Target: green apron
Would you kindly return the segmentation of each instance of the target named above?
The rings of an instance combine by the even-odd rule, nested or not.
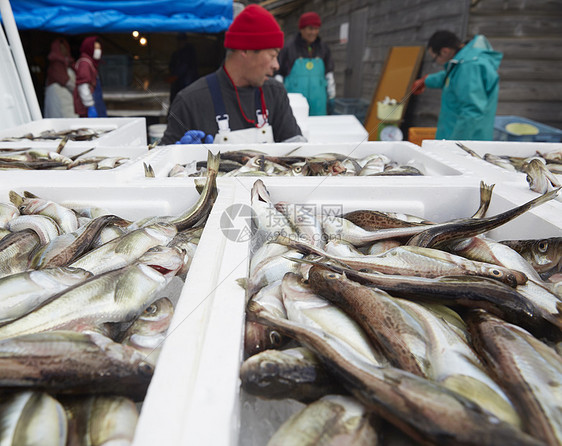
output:
[[[288,76],[285,77],[284,82],[287,92],[292,93],[300,93],[305,96],[309,104],[309,116],[327,115],[327,93],[326,89],[327,83],[325,77],[325,66],[322,58],[299,58],[294,63]]]

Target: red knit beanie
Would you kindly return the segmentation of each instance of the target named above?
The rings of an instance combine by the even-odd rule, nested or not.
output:
[[[308,13],[303,13],[300,18],[298,24],[299,29],[302,29],[308,26],[319,27],[321,26],[321,20],[319,15],[315,12],[306,12]]]
[[[282,48],[284,41],[284,35],[273,15],[264,8],[256,4],[251,4],[244,8],[236,17],[226,32],[224,44],[225,48],[243,50],[256,50],[276,48]]]

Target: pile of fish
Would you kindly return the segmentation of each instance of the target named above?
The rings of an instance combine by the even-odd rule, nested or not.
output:
[[[105,156],[97,156],[85,157],[87,153],[93,150],[93,148],[71,157],[66,156],[61,153],[68,139],[63,139],[55,151],[37,148],[0,148],[0,170],[10,170],[14,169],[33,170],[105,170],[115,168],[130,160],[128,157],[117,156],[113,157]]]
[[[522,205],[490,217],[485,217],[494,188],[481,184],[481,205],[472,216],[438,224],[416,216],[363,209],[338,216],[318,215],[308,206],[273,201],[261,179],[252,188],[253,240],[249,277],[240,281],[248,292],[244,361],[239,372],[245,394],[273,400],[293,399],[304,404],[261,444],[275,445],[349,444],[550,445],[562,445],[562,278],[562,237],[532,241],[495,241],[482,234],[557,196],[559,188]]]
[[[457,142],[457,145],[471,155],[488,162],[503,168],[512,172],[520,172],[526,174],[526,179],[530,189],[541,194],[553,188],[562,187],[562,149],[544,152],[537,151],[536,154],[528,157],[518,157],[506,155],[496,155],[487,153],[482,157],[462,143]]]
[[[0,405],[0,445],[54,445],[131,444],[138,416],[136,404],[144,398],[179,295],[171,296],[172,291],[183,284],[206,220],[217,196],[216,179],[219,156],[210,155],[208,174],[197,202],[176,216],[158,216],[130,221],[99,208],[71,208],[26,192],[22,195],[11,190],[9,203],[0,204],[0,387],[3,395]]]
[[[90,141],[98,138],[104,134],[109,132],[112,130],[97,129],[97,130],[90,128],[79,128],[77,129],[66,129],[57,131],[53,130],[49,130],[43,131],[37,135],[30,133],[17,137],[12,136],[8,137],[0,138],[0,142],[9,142],[25,140],[38,141],[45,141],[63,139],[75,141]]]
[[[287,155],[283,156],[272,156],[255,150],[225,152],[221,156],[221,162],[218,173],[224,177],[235,176],[367,176],[400,175],[419,176],[424,175],[420,169],[411,165],[399,165],[384,154],[374,154],[361,158],[354,158],[350,156],[334,153],[319,154],[311,157]],[[199,162],[194,164],[177,164],[168,172],[169,177],[205,175],[207,167],[205,162]]]

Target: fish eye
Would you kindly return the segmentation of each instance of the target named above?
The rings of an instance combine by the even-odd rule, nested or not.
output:
[[[143,361],[139,364],[139,370],[140,374],[148,376],[152,376],[154,372],[154,368],[150,363]]]
[[[297,173],[301,173],[302,171],[302,167],[300,166],[296,166],[295,165],[294,170]]]
[[[262,164],[262,160],[261,158],[257,158],[256,161],[256,165],[260,165]]]
[[[145,309],[144,313],[150,315],[155,314],[157,311],[157,305],[153,304],[151,305]]]
[[[547,252],[548,248],[548,242],[545,240],[543,240],[538,243],[538,248],[539,252],[543,253]]]
[[[328,273],[327,277],[332,279],[336,279],[337,278],[337,274],[332,272],[333,273]]]
[[[275,346],[281,345],[282,341],[282,338],[280,334],[276,331],[271,331],[269,335],[269,338],[272,345]]]
[[[503,275],[501,271],[497,269],[492,269],[491,272],[492,275],[497,277],[501,277]]]

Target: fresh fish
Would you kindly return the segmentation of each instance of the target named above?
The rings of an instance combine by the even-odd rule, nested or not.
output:
[[[84,270],[73,268],[52,268],[39,271],[29,271],[13,274],[0,279],[0,295],[3,297],[0,300],[0,324],[5,324],[27,314],[39,306],[46,303],[51,297],[73,285],[83,282],[92,276],[92,274]]]
[[[425,444],[441,444],[445,438],[449,445],[477,446],[505,444],[522,445],[538,445],[542,443],[485,411],[475,403],[437,383],[393,367],[377,367],[367,362],[349,346],[320,329],[295,321],[276,317],[256,301],[250,301],[248,307],[248,317],[252,320],[267,324],[293,338],[309,348],[328,366],[330,370],[360,402],[386,420],[398,427],[409,436]]]
[[[500,242],[516,251],[540,274],[542,278],[547,278],[552,275],[562,271],[562,237],[551,237],[553,238],[524,240],[505,240]]]
[[[560,191],[560,187],[522,205],[491,217],[474,219],[475,218],[460,219],[436,225],[424,231],[417,234],[408,241],[406,245],[428,247],[438,246],[451,241],[477,235],[498,227],[508,222],[527,211],[556,197]]]
[[[473,214],[472,218],[481,218],[485,217],[487,211],[492,197],[492,192],[495,185],[488,185],[481,181],[480,184],[480,205],[477,211]]]
[[[367,160],[367,162],[362,165],[361,169],[358,174],[360,176],[367,176],[383,172],[387,161],[383,158],[379,156]]]
[[[121,396],[111,396],[99,395],[95,396],[67,398],[61,400],[68,415],[68,445],[79,446],[129,446],[133,444],[135,430],[138,420],[138,411],[134,401]]]
[[[504,157],[503,157],[488,153],[486,153],[483,158],[486,161],[497,166],[512,172],[517,172],[516,168],[509,160]]]
[[[387,166],[384,171],[370,174],[368,175],[370,176],[424,176],[423,172],[419,169],[413,166],[408,166],[407,165],[403,166],[391,167]]]
[[[281,426],[268,442],[266,446],[289,446],[296,445],[305,446],[322,445],[328,446],[345,445],[370,446],[378,444],[378,436],[371,422],[371,415],[367,408],[352,397],[335,395],[328,395],[312,403],[292,416],[285,422]]]
[[[309,171],[311,176],[333,176],[343,174],[346,172],[346,169],[340,160],[331,160],[319,159],[319,157],[314,158],[310,158],[306,161],[307,165]]]
[[[27,229],[31,229],[39,236],[41,244],[46,244],[63,233],[63,232],[59,225],[50,217],[42,215],[21,215],[14,218],[8,222],[7,230],[8,229],[13,232],[23,231]]]
[[[149,305],[144,311],[125,332],[121,343],[130,346],[143,353],[146,361],[155,366],[168,329],[174,313],[174,308],[172,303],[169,299],[164,297]]]
[[[475,353],[469,341],[466,327],[463,320],[455,313],[447,307],[431,305],[427,306],[401,299],[400,303],[404,308],[409,309],[423,326],[426,333],[428,349],[428,358],[431,365],[429,378],[458,393],[473,401],[480,406],[500,419],[522,430],[521,420],[511,402],[502,389],[489,375],[485,367]],[[449,322],[452,316],[453,324]]]
[[[179,276],[185,276],[189,269],[197,248],[203,229],[201,226],[197,228],[191,228],[191,230],[182,231],[175,235],[173,239],[169,242],[167,246],[176,248],[184,253],[184,264],[181,270],[176,274]]]
[[[322,248],[325,244],[325,237],[322,230],[321,220],[317,214],[316,206],[294,204],[283,202],[275,204],[275,208],[281,212],[289,221],[292,227],[295,228],[300,239],[317,247]]]
[[[16,217],[20,215],[19,211],[16,206],[10,203],[0,203],[0,228],[6,228],[9,221]]]
[[[417,301],[421,300],[455,306],[486,309],[492,313],[538,332],[551,329],[550,325],[533,303],[515,289],[497,281],[485,278],[472,276],[454,276],[435,278],[414,277],[362,272],[336,265],[314,263],[340,274],[344,273],[349,279],[381,289],[395,296]]]
[[[89,271],[96,275],[129,265],[150,249],[156,246],[168,244],[177,233],[176,229],[173,225],[156,223],[146,227],[135,230],[117,239],[115,239],[83,255],[67,266],[79,268]]]
[[[247,291],[248,298],[252,296],[262,288],[265,286],[283,278],[287,272],[297,272],[300,265],[293,260],[302,258],[302,254],[295,251],[287,251],[284,256],[276,256],[268,258],[259,263],[251,270],[248,282]]]
[[[479,159],[483,159],[479,154],[460,142],[456,142],[455,144],[460,148],[472,156]]]
[[[29,229],[19,231],[5,236],[0,241],[0,277],[4,277],[13,274],[26,271],[29,265],[29,257],[34,250],[41,245],[40,238],[35,231]]]
[[[364,254],[357,249],[351,244],[347,242],[343,241],[335,240],[331,240],[326,243],[324,248],[326,252],[330,255],[344,257],[349,257],[360,256]]]
[[[558,162],[558,163],[562,162],[562,150],[560,149],[555,149],[547,152],[543,152],[537,151],[537,154],[543,158],[548,161],[554,162]]]
[[[30,215],[43,215],[52,218],[62,230],[63,233],[70,233],[75,231],[78,227],[77,217],[75,212],[68,208],[52,201],[39,198],[29,192],[25,192],[23,197],[17,195],[14,191],[10,191],[10,199],[12,203],[17,206],[21,214]]]
[[[314,327],[335,337],[352,349],[366,362],[377,365],[385,365],[387,361],[376,346],[374,346],[360,325],[351,318],[343,311],[315,293],[309,286],[305,284],[300,276],[289,272],[283,279],[281,286],[284,305],[286,309],[288,320]]]
[[[536,158],[532,158],[524,167],[523,170],[527,175],[526,179],[529,184],[530,189],[536,192],[543,194],[549,190],[549,186],[558,187],[562,186],[560,182],[556,177],[546,166],[544,162]]]
[[[492,264],[473,261],[435,249],[406,246],[395,247],[377,256],[362,255],[357,257],[344,257],[334,256],[305,242],[293,240],[280,236],[274,241],[304,254],[314,254],[348,266],[353,269],[366,270],[388,274],[427,277],[432,277],[470,275],[489,278],[500,281],[514,287],[527,281],[526,276],[522,273]]]
[[[0,384],[7,389],[43,389],[54,394],[109,394],[129,396],[138,400],[142,400],[153,374],[153,366],[146,359],[144,354],[129,346],[117,343],[100,333],[90,331],[80,333],[73,331],[60,331],[56,330],[17,336],[0,341]]]
[[[174,248],[158,247],[147,252],[135,263],[122,269],[115,270],[96,276],[53,297],[51,301],[25,316],[0,328],[0,339],[5,339],[11,336],[58,329],[73,329],[78,331],[98,327],[110,322],[125,322],[134,320],[153,302],[157,293],[162,290],[181,267],[183,261],[180,253]]]
[[[154,171],[151,165],[149,164],[147,165],[144,161],[143,164],[145,177],[149,178],[153,178],[156,176]],[[173,175],[168,175],[171,176],[175,176]]]
[[[555,351],[518,326],[513,325],[482,311],[474,312],[470,315],[469,324],[475,347],[501,381],[514,404],[518,409],[527,432],[550,445],[558,445],[562,443],[562,386],[562,359]]]
[[[93,220],[72,233],[65,233],[53,239],[34,253],[30,260],[30,266],[34,269],[41,269],[51,267],[64,266],[72,262],[90,249],[91,245],[96,239],[103,228],[109,225],[119,225],[122,227],[129,225],[128,221],[114,215],[104,215]]]
[[[0,439],[2,446],[65,446],[67,439],[67,419],[62,405],[52,397],[42,392],[24,391],[4,395],[0,404],[0,417],[1,435]]]
[[[431,374],[431,366],[428,356],[428,347],[424,330],[420,323],[393,298],[384,291],[374,288],[370,288],[348,279],[342,274],[338,274],[332,271],[315,266],[310,270],[308,281],[312,290],[320,296],[328,300],[339,307],[361,326],[371,341],[381,349],[392,365],[420,376],[427,377]]]
[[[256,354],[245,360],[240,369],[241,387],[248,393],[267,399],[278,399],[291,398],[304,403],[310,403],[330,393],[340,393],[345,392],[331,376],[323,365],[309,349],[302,347],[297,347],[284,350],[266,350]]]
[[[386,239],[388,240],[383,240],[373,243],[369,246],[368,246],[366,254],[371,255],[377,255],[382,254],[392,249],[403,245],[399,240],[393,239]]]

